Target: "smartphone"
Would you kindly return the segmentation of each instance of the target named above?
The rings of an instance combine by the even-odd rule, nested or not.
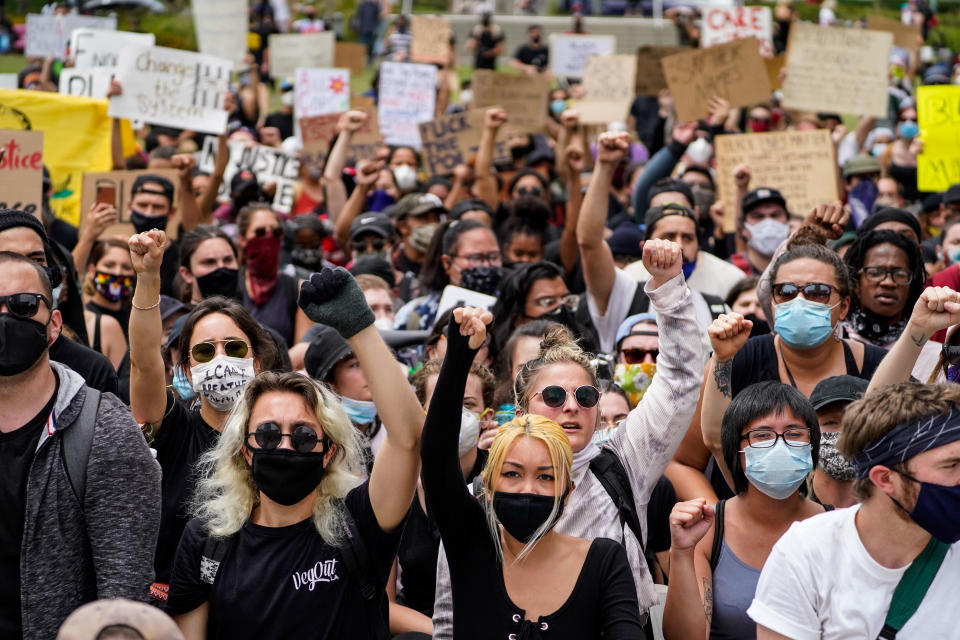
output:
[[[112,181],[99,180],[96,184],[96,202],[110,205],[116,207],[116,187]]]

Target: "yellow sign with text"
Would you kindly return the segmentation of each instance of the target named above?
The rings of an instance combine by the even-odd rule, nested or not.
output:
[[[918,190],[929,192],[942,192],[952,185],[960,183],[960,86],[937,85],[919,87],[917,92],[918,102],[918,123],[924,151],[917,157],[918,181]]]

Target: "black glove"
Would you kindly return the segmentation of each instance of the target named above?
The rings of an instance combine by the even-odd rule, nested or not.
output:
[[[312,321],[332,327],[340,333],[346,340],[375,322],[373,313],[366,302],[364,295],[351,274],[346,270],[340,267],[333,268],[325,267],[321,272],[312,274],[309,280],[302,283],[298,303],[300,307]]]

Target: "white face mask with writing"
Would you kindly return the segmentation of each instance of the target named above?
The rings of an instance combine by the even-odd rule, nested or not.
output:
[[[191,367],[192,386],[195,391],[208,401],[213,408],[218,411],[229,411],[242,395],[246,385],[255,375],[253,365],[253,358],[236,358],[223,355],[219,355],[209,362]]]

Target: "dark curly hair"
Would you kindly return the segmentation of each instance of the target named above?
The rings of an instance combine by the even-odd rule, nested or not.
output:
[[[857,237],[847,250],[844,260],[853,279],[854,296],[851,302],[851,311],[860,310],[859,281],[860,271],[864,266],[869,250],[882,244],[890,244],[902,250],[907,257],[908,271],[913,275],[909,287],[909,293],[902,310],[903,316],[909,316],[916,302],[923,291],[926,278],[926,273],[922,254],[918,246],[912,241],[897,232],[890,230],[879,230],[869,232],[862,236]]]

